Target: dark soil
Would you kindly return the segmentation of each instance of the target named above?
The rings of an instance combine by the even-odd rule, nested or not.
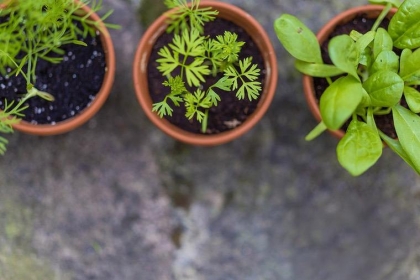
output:
[[[66,55],[60,64],[55,64],[39,59],[36,70],[36,78],[35,87],[40,90],[45,91],[53,95],[55,100],[51,102],[38,97],[32,98],[27,102],[29,108],[24,111],[25,117],[22,119],[35,124],[53,124],[67,119],[72,117],[87,107],[92,101],[100,89],[104,78],[106,65],[104,51],[98,34],[93,37],[89,35],[85,38],[78,38],[83,41],[88,45],[86,47],[72,44],[61,46]],[[22,76],[8,75],[4,76],[0,75],[0,109],[4,109],[4,98],[9,101],[18,100],[26,93],[26,82]]]
[[[353,29],[363,34],[370,31],[376,19],[371,19],[367,18],[365,14],[361,14],[354,18],[354,20],[342,25],[337,26],[335,30],[331,34],[327,40],[322,44],[321,49],[322,55],[324,62],[328,64],[332,64],[331,60],[328,54],[328,44],[330,39],[338,35],[345,34],[349,34]],[[388,115],[375,116],[375,121],[378,128],[383,132],[389,136],[393,138],[397,138],[395,128],[394,129],[392,114],[386,114]],[[317,99],[319,100],[322,94],[328,86],[328,82],[323,78],[314,78],[314,86]],[[389,19],[385,18],[380,26],[386,29],[389,23]],[[349,121],[343,125],[342,129],[345,131],[348,126],[350,121]]]
[[[246,97],[244,100],[238,100],[234,92],[230,92],[218,91],[221,99],[217,107],[214,107],[209,110],[208,128],[205,134],[215,134],[232,129],[245,121],[255,110],[260,98],[249,102]],[[223,34],[224,30],[234,32],[238,34],[238,41],[244,41],[245,43],[241,50],[240,59],[253,56],[253,63],[257,64],[261,71],[260,80],[263,85],[265,77],[264,62],[260,51],[249,35],[243,29],[232,22],[218,18],[214,21],[206,24],[205,29],[205,35],[212,37]],[[149,89],[153,102],[158,102],[162,101],[169,88],[162,85],[164,78],[157,68],[156,60],[159,57],[157,53],[162,46],[166,45],[172,41],[173,35],[164,33],[157,40],[150,57],[148,68],[148,77]],[[174,110],[172,117],[164,117],[171,123],[187,131],[195,133],[201,133],[201,124],[195,120],[188,120],[185,116],[185,108],[183,104],[179,107],[173,106],[169,103]],[[204,89],[213,84],[223,76],[219,76],[207,78],[206,84],[202,85]]]

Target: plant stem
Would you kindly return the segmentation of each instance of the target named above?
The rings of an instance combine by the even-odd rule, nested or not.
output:
[[[374,31],[376,31],[381,23],[382,23],[383,19],[384,19],[391,9],[392,8],[392,4],[390,3],[388,3],[384,8],[381,13],[376,20],[371,30]]]
[[[201,129],[202,133],[205,133],[207,129],[208,119],[208,117],[209,109],[206,109],[205,112],[205,116],[202,122],[202,125]]]

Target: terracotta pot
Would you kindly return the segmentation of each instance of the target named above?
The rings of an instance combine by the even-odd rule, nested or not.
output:
[[[53,135],[65,133],[78,127],[85,123],[97,113],[104,103],[109,95],[113,84],[115,71],[115,56],[113,44],[109,33],[106,27],[100,20],[100,18],[96,13],[92,13],[89,19],[96,21],[100,21],[100,37],[104,49],[106,64],[106,70],[103,83],[99,92],[97,93],[95,98],[90,105],[73,117],[53,125],[47,124],[43,124],[35,125],[23,120],[19,123],[12,126],[17,130],[25,133],[44,136],[49,135]],[[91,9],[85,5],[81,8],[87,13],[91,12]]]
[[[232,5],[226,3],[214,1],[202,1],[200,7],[212,7],[219,11],[219,17],[229,20],[241,27],[248,32],[258,46],[263,56],[266,73],[266,78],[264,83],[264,87],[258,107],[252,115],[242,124],[236,128],[218,134],[208,135],[188,132],[172,124],[165,119],[159,117],[156,113],[152,112],[152,101],[148,87],[148,78],[147,67],[149,59],[154,43],[157,39],[165,30],[167,26],[166,22],[167,18],[165,15],[160,16],[147,30],[143,36],[138,46],[135,56],[133,68],[133,76],[135,89],[138,100],[145,113],[152,122],[159,128],[167,134],[176,139],[185,143],[204,146],[210,146],[222,144],[233,140],[239,137],[248,131],[261,119],[271,103],[275,93],[277,81],[277,63],[274,49],[265,31],[262,27],[252,16],[240,9]]]
[[[317,35],[318,40],[321,44],[328,39],[330,33],[335,29],[337,25],[341,25],[351,21],[357,16],[362,14],[367,16],[369,18],[377,18],[382,11],[385,6],[377,5],[366,5],[349,9],[330,20],[325,26],[321,28]],[[313,79],[311,76],[303,75],[303,85],[305,97],[307,101],[309,107],[312,113],[317,121],[321,121],[321,117],[320,113],[319,104],[315,94]],[[330,133],[339,138],[343,137],[345,133],[343,130],[329,130]],[[395,7],[389,13],[387,17],[390,18],[394,15],[397,10]]]

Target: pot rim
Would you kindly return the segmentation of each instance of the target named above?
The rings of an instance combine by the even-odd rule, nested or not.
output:
[[[249,14],[236,6],[226,3],[216,1],[206,0],[200,3],[200,7],[212,7],[219,11],[219,16],[232,21],[246,30],[258,46],[264,59],[266,74],[266,78],[264,82],[264,90],[261,94],[261,99],[254,113],[247,118],[241,125],[234,129],[216,134],[207,135],[194,133],[186,131],[172,124],[164,118],[161,119],[155,112],[152,112],[152,103],[147,86],[147,68],[152,46],[157,39],[166,29],[167,12],[158,17],[146,31],[140,41],[136,51],[133,66],[133,78],[135,90],[138,101],[146,115],[152,122],[156,126],[168,135],[182,142],[189,144],[203,146],[211,146],[223,144],[231,141],[246,133],[262,118],[271,103],[274,96],[277,83],[277,62],[274,49],[268,36],[262,26]],[[244,26],[245,22],[249,22],[251,26]]]
[[[92,12],[91,8],[86,5],[82,5],[81,9],[82,9],[87,13],[92,13],[90,17],[93,20],[99,22],[99,27],[100,37],[104,51],[106,64],[104,79],[101,88],[92,101],[87,107],[73,117],[56,123],[57,124],[33,124],[27,121],[23,120],[12,126],[17,130],[29,134],[44,136],[62,134],[71,131],[84,124],[96,114],[106,101],[109,95],[113,85],[116,66],[115,55],[112,39],[105,25],[97,14]],[[74,0],[75,2],[79,2],[78,0]]]
[[[330,33],[334,30],[337,25],[340,25],[350,21],[355,17],[360,14],[368,14],[368,17],[377,17],[381,13],[385,6],[379,5],[364,5],[351,8],[338,14],[329,21],[321,28],[317,34],[317,39],[321,45],[328,37]],[[313,83],[313,76],[303,75],[303,86],[305,98],[307,102],[309,108],[316,120],[319,122],[321,121],[321,116],[318,102],[316,98]],[[345,135],[345,131],[341,130],[328,130],[332,135],[340,139]],[[386,17],[391,17],[397,10],[396,8],[392,8]]]

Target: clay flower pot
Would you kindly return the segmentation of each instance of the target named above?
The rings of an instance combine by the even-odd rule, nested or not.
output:
[[[220,12],[218,17],[229,20],[241,27],[249,34],[257,45],[263,57],[266,76],[263,86],[264,90],[261,94],[260,100],[257,108],[254,113],[247,118],[246,121],[234,129],[216,134],[201,134],[188,132],[172,124],[164,118],[160,118],[156,113],[152,112],[152,101],[148,87],[148,77],[147,68],[150,56],[154,43],[161,34],[166,31],[167,23],[166,25],[167,17],[164,15],[160,16],[147,30],[143,36],[138,46],[135,56],[133,68],[133,76],[135,89],[137,98],[142,108],[149,119],[159,128],[167,134],[176,139],[185,143],[204,146],[210,146],[222,144],[233,140],[239,137],[248,131],[261,119],[268,108],[272,100],[275,93],[277,81],[277,63],[274,50],[266,32],[262,27],[252,16],[240,9],[232,5],[226,3],[214,1],[202,1],[200,7],[212,7]]]
[[[83,110],[73,117],[63,121],[58,122],[54,125],[48,124],[32,124],[29,122],[23,120],[19,123],[12,126],[19,131],[30,134],[46,136],[47,135],[53,135],[65,133],[74,129],[82,125],[95,115],[104,103],[109,95],[113,84],[115,71],[115,55],[112,41],[107,29],[100,19],[100,18],[96,13],[92,13],[89,20],[100,21],[100,37],[105,55],[106,66],[104,79],[100,90],[96,95],[92,102]],[[91,9],[87,5],[83,5],[82,8],[86,13],[90,13]]]
[[[365,15],[369,18],[377,18],[380,14],[384,7],[380,5],[366,5],[349,9],[338,15],[332,19],[324,26],[320,30],[317,34],[317,38],[320,43],[320,45],[327,40],[332,31],[336,28],[336,26],[344,24],[351,21],[359,15]],[[303,85],[305,97],[307,101],[309,107],[316,120],[320,123],[321,119],[319,106],[319,102],[315,94],[313,79],[311,76],[303,75]],[[331,134],[339,138],[343,137],[345,133],[343,130],[336,130],[334,131],[330,130]],[[397,10],[398,9],[394,8],[388,13],[387,17],[390,18],[394,15]]]

